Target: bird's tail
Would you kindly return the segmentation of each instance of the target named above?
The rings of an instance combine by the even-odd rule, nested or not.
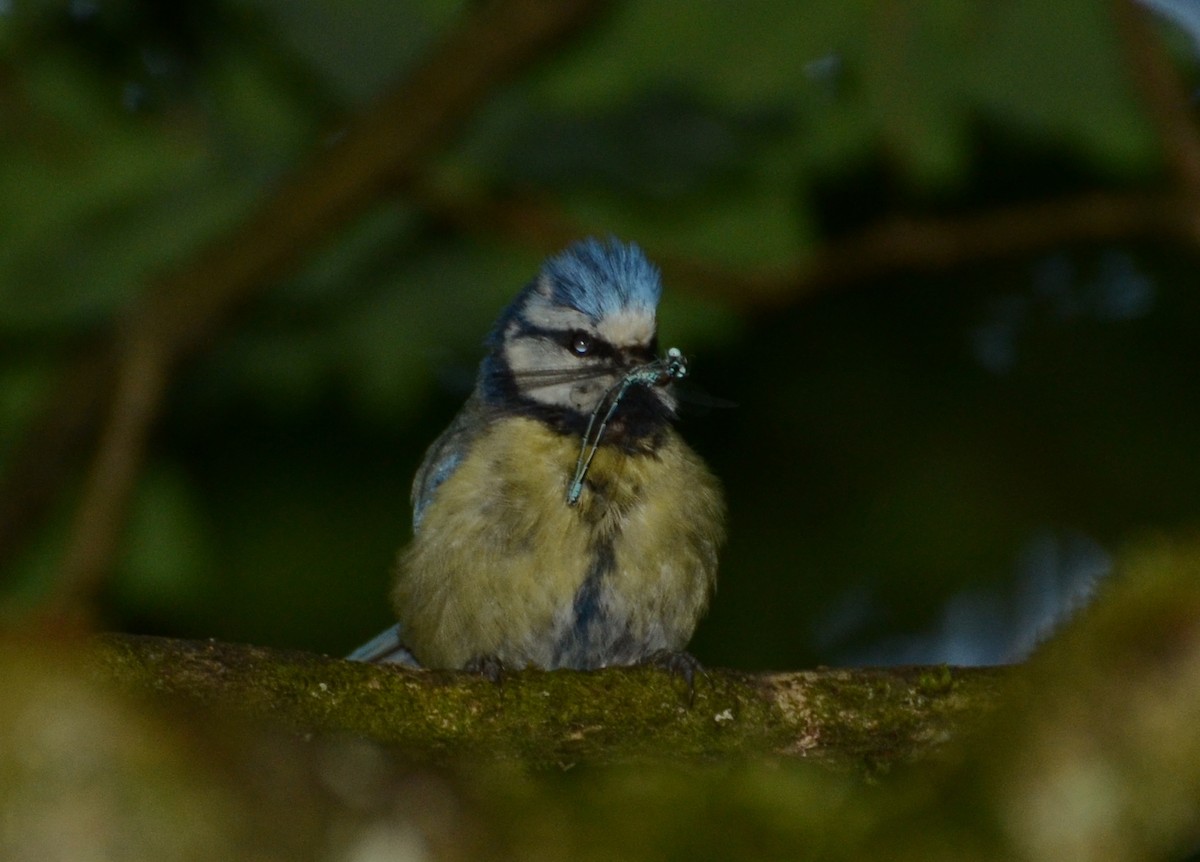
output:
[[[412,654],[402,642],[400,625],[396,623],[356,649],[347,656],[347,660],[380,663],[395,663],[416,668],[422,667]]]

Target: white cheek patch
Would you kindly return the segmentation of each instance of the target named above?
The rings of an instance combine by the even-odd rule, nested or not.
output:
[[[617,314],[608,315],[600,321],[596,328],[599,336],[610,344],[619,347],[646,346],[650,344],[655,334],[655,315],[634,311],[625,311]]]
[[[590,411],[614,380],[612,374],[578,379],[577,374],[598,368],[601,364],[600,360],[578,358],[567,354],[561,347],[536,337],[518,337],[504,342],[503,356],[514,376],[517,388],[522,395],[543,404],[585,411]]]
[[[505,340],[503,348],[504,357],[509,367],[517,378],[519,384],[521,376],[532,372],[542,372],[564,367],[562,349],[538,337],[510,337]]]

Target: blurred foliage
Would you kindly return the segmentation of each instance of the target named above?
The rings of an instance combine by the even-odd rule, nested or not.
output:
[[[1074,578],[1072,547],[1095,569],[1132,534],[1196,522],[1200,466],[1194,253],[1134,242],[1053,249],[927,276],[897,274],[757,311],[741,297],[670,281],[661,312],[663,340],[693,355],[697,385],[739,406],[689,414],[683,429],[728,484],[732,525],[719,594],[694,647],[707,663],[757,668],[898,657],[934,659],[951,599],[987,606],[969,621],[995,635],[984,657],[1003,654],[1028,591]],[[1163,180],[1159,141],[1137,97],[1111,4],[1090,0],[1039,2],[757,2],[616,4],[586,34],[489,101],[426,178],[470,204],[522,193],[551,202],[589,231],[637,240],[653,253],[720,271],[769,272],[810,262],[830,241],[890,215],[955,214],[1089,190],[1152,189]],[[386,587],[391,556],[408,537],[407,485],[426,447],[466,396],[489,322],[533,273],[546,250],[503,234],[461,230],[397,189],[316,248],[174,380],[104,607],[113,628],[344,652],[389,621]],[[451,3],[183,2],[0,2],[0,470],[68,361],[111,326],[150,282],[240,225],[250,206],[329,142],[422,58],[460,10]],[[53,581],[77,487],[70,488],[43,532],[2,581],[10,614],[31,606]],[[1171,36],[1181,70],[1196,77],[1185,40]]]

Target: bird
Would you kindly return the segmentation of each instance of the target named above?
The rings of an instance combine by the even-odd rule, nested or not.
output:
[[[428,449],[411,487],[413,539],[398,555],[391,598],[398,622],[349,655],[352,660],[478,671],[494,677],[501,668],[587,669],[655,663],[690,677],[699,663],[684,651],[715,590],[719,553],[725,537],[725,506],[721,483],[675,428],[678,404],[674,383],[687,375],[687,360],[675,347],[659,356],[656,314],[662,290],[660,271],[635,243],[584,238],[551,257],[499,316],[487,337],[474,389],[456,417]]]

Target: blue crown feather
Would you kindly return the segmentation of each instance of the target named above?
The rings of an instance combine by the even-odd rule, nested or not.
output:
[[[636,243],[625,244],[611,237],[606,244],[591,237],[573,244],[559,254],[548,259],[543,266],[542,273],[550,282],[552,301],[576,309],[596,322],[607,316],[627,311],[640,311],[652,314],[657,306],[662,291],[659,269],[648,260]]]

